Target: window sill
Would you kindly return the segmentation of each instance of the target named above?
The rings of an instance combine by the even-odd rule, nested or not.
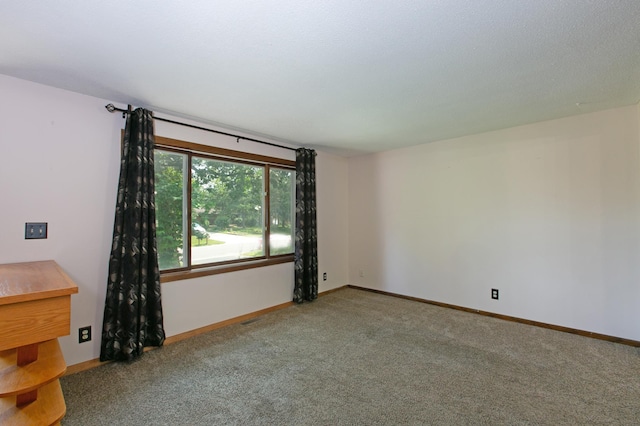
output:
[[[208,267],[198,268],[194,268],[190,270],[166,272],[161,273],[160,281],[163,283],[194,278],[225,273],[268,266],[292,262],[294,261],[294,255],[290,254],[271,258],[245,262]]]

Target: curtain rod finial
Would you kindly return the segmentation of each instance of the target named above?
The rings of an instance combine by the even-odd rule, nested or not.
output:
[[[107,104],[105,107],[109,112],[113,113],[116,109],[114,105],[110,103],[111,104]]]

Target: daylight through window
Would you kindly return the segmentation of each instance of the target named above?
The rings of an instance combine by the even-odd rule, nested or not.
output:
[[[294,236],[293,224],[295,201],[295,163],[291,161],[177,141],[157,137],[155,155],[156,216],[159,266],[162,272],[185,272],[207,268],[217,272],[229,267],[240,269],[293,260]]]

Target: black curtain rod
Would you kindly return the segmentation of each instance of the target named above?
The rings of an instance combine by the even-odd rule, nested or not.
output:
[[[157,117],[154,116],[154,120],[157,120],[179,125],[215,133],[236,138],[239,143],[240,139],[254,142],[290,150],[295,151],[297,148],[293,148],[255,139],[220,131],[185,123],[163,118]],[[104,107],[111,113],[118,111],[123,113],[123,118],[128,114],[133,113],[131,105],[128,105],[128,109],[126,110],[115,107],[113,104],[109,104]]]

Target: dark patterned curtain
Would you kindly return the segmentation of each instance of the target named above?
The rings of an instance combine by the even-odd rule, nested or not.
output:
[[[315,150],[301,148],[296,150],[296,220],[295,243],[295,280],[293,301],[301,304],[305,301],[311,301],[317,298],[318,290],[318,270],[316,216],[316,201]]]
[[[152,112],[139,108],[127,116],[122,152],[121,166],[114,224],[113,241],[109,265],[109,272],[103,324],[100,360],[131,360],[141,355],[145,346],[161,346],[164,341],[163,316],[161,304],[160,279],[157,256],[154,186],[154,132]]]

